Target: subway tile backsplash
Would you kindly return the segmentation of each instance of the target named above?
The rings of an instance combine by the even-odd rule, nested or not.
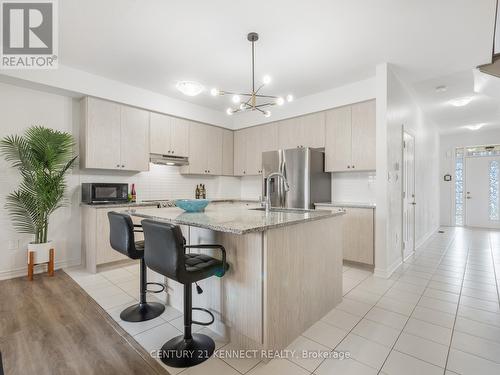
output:
[[[151,200],[177,199],[182,198],[194,198],[195,190],[197,184],[205,184],[208,199],[234,199],[240,197],[240,183],[239,179],[234,177],[181,175],[179,171],[180,167],[150,164],[150,171],[137,173],[121,171],[111,171],[83,170],[79,171],[80,177],[80,182],[113,182],[134,183],[136,187],[137,197],[138,201]]]
[[[375,203],[376,199],[376,192],[375,188],[376,176],[376,172],[372,171],[373,172],[340,172],[332,173],[332,202],[346,202],[369,203]]]

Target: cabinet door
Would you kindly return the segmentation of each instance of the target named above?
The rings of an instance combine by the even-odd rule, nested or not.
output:
[[[259,132],[259,137],[260,151],[258,157],[259,174],[262,174],[262,153],[269,151],[274,151],[278,150],[278,123],[273,123],[271,124],[264,125],[257,128]]]
[[[351,106],[346,106],[327,111],[326,115],[325,136],[325,153],[326,163],[325,170],[330,172],[351,170],[352,163],[351,152],[352,145],[351,142]]]
[[[325,112],[319,112],[309,115],[303,116],[298,119],[300,124],[300,131],[302,140],[300,145],[305,147],[320,148],[325,147]]]
[[[171,142],[170,146],[171,154],[177,156],[188,157],[189,137],[189,121],[182,119],[171,117]]]
[[[119,104],[89,97],[83,101],[84,123],[84,131],[82,135],[82,145],[84,146],[85,154],[83,165],[86,168],[113,169],[121,169],[120,148],[121,148],[120,133],[120,116],[121,116]]]
[[[302,134],[301,130],[301,126],[299,118],[290,119],[278,122],[278,143],[279,149],[289,149],[298,147],[303,144]]]
[[[373,265],[374,263],[374,228],[373,209],[358,208],[346,208],[346,213],[344,221],[343,232],[344,237],[343,241],[344,253],[344,260]]]
[[[169,155],[171,150],[171,140],[172,118],[165,115],[152,112],[150,115],[150,152],[156,154]]]
[[[242,130],[239,130],[234,133],[234,176],[244,176],[246,172],[245,170],[246,160],[246,146],[245,137],[247,132],[246,128]]]
[[[96,264],[101,264],[125,259],[129,259],[126,256],[113,249],[110,244],[110,228],[109,221],[107,213],[114,210],[110,209],[96,209],[96,213],[95,230],[96,235],[95,237],[96,241],[95,245],[96,257]]]
[[[356,170],[376,170],[376,111],[375,100],[371,101],[365,102],[352,105],[352,167]]]
[[[183,172],[185,171],[190,174],[204,174],[208,173],[207,162],[208,155],[207,155],[208,133],[207,128],[208,126],[193,122],[190,122],[189,127],[189,164]]]
[[[261,165],[262,165],[261,152],[262,145],[261,144],[261,127],[253,127],[246,130],[245,141],[246,145],[245,162],[245,175],[257,175],[260,173]]]
[[[222,129],[218,127],[210,126],[206,126],[207,130],[206,152],[207,166],[208,174],[213,175],[222,175],[222,144],[223,138]]]
[[[149,147],[150,142],[149,133],[149,112],[147,111],[126,106],[121,106],[121,166],[123,170],[140,171],[149,171],[149,156],[150,152]]]
[[[229,130],[222,130],[223,134],[222,151],[222,175],[229,176],[233,176],[234,168],[234,146],[233,131]]]

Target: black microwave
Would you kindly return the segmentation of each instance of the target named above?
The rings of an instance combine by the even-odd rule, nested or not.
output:
[[[128,183],[82,183],[82,203],[91,204],[118,203],[126,203],[128,200]]]

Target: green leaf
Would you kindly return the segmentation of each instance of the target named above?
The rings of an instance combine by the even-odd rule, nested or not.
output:
[[[35,235],[35,242],[42,242],[47,240],[47,231],[49,216],[56,210],[65,204],[66,183],[65,178],[67,173],[73,166],[77,158],[74,154],[75,143],[71,134],[40,126],[33,126],[28,129],[23,136],[15,135],[4,137],[0,142],[0,152],[11,165],[19,170],[22,180],[17,190],[8,195],[5,206],[8,210],[14,226],[21,233],[28,233]]]

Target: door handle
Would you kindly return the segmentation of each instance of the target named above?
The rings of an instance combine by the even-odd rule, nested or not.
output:
[[[410,204],[415,206],[416,204],[416,202],[413,202]]]

